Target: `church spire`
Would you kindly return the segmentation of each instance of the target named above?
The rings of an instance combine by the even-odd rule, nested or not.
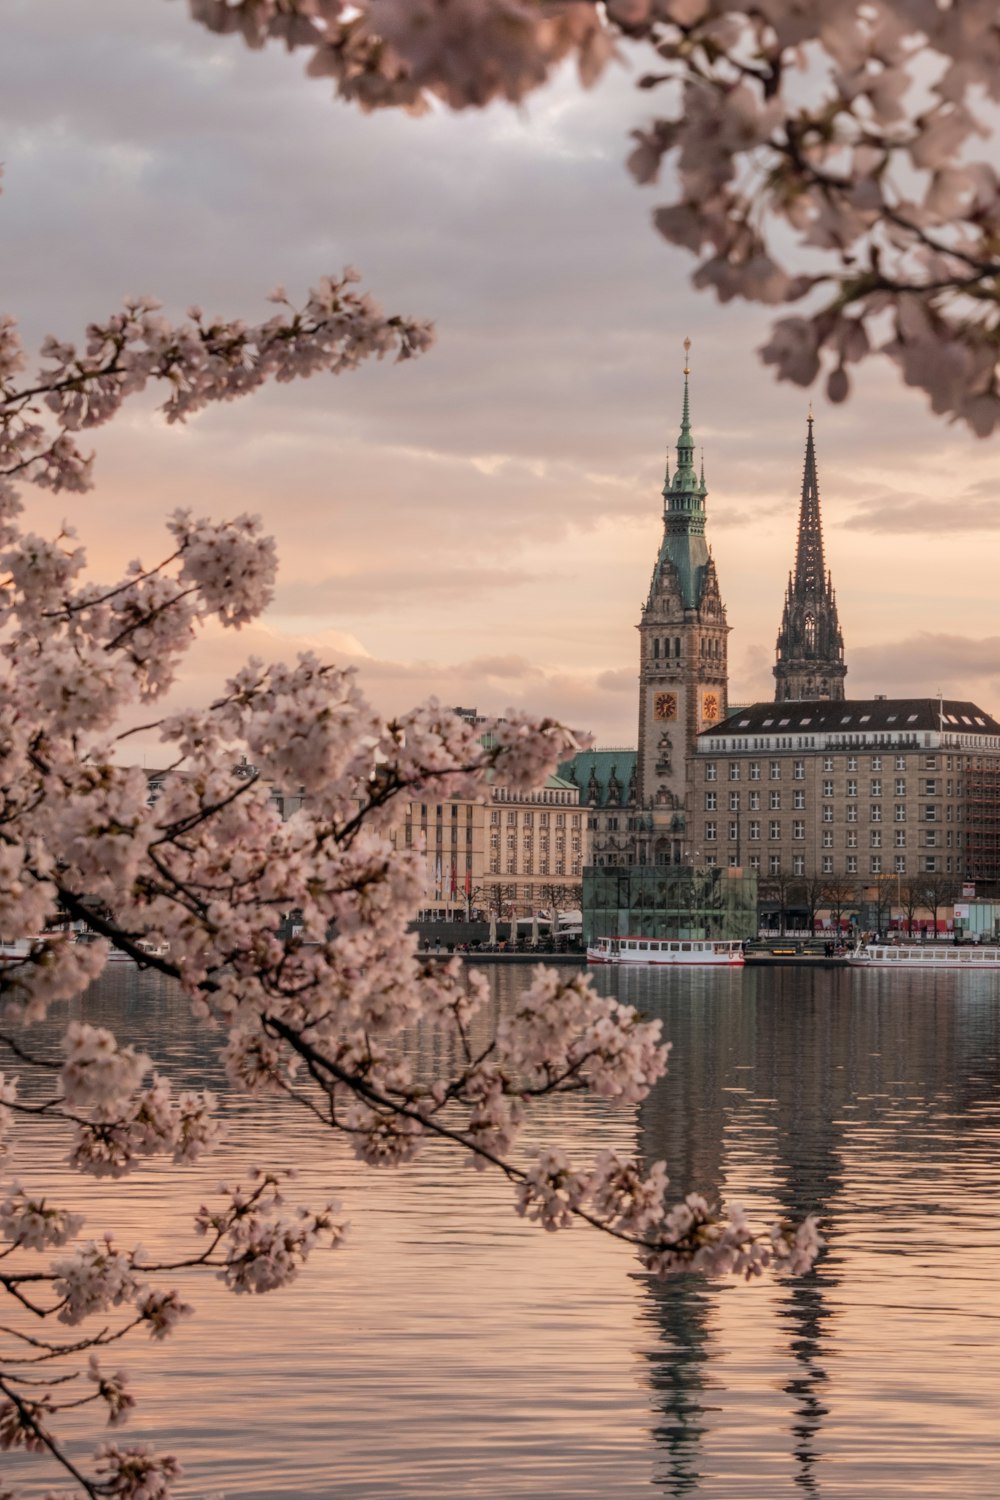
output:
[[[776,701],[815,699],[843,700],[846,669],[843,659],[843,645],[830,573],[825,566],[812,412],[810,407],[807,424],[807,434],[794,573],[790,576],[776,652]]]

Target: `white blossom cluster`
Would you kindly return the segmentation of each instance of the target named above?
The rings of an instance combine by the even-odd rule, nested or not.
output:
[[[849,393],[849,368],[876,351],[895,361],[906,383],[926,392],[933,407],[987,436],[1000,422],[997,381],[1000,190],[995,149],[975,156],[973,139],[995,133],[995,107],[1000,96],[1000,20],[994,0],[648,0],[330,0],[188,0],[193,17],[216,32],[237,32],[253,48],[273,39],[310,50],[309,74],[333,79],[338,95],[368,109],[396,107],[418,112],[433,98],[459,110],[499,98],[518,103],[572,57],[586,86],[616,57],[638,63],[640,85],[663,91],[664,113],[638,127],[628,166],[641,184],[656,180],[666,157],[674,196],[653,215],[661,234],[699,257],[694,286],[768,305],[803,303],[803,312],[778,319],[761,355],[781,378],[808,385],[824,370],[828,397],[839,402]]]

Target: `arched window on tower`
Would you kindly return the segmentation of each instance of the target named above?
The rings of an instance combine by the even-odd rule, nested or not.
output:
[[[658,659],[660,654],[660,643],[658,638],[654,638],[653,643],[653,655],[654,659]]]
[[[681,642],[680,638],[675,638],[674,645],[674,651],[675,657],[679,659],[681,654]]]
[[[805,617],[804,626],[804,633],[806,650],[809,652],[815,651],[816,643],[816,625],[814,616],[808,612]]]

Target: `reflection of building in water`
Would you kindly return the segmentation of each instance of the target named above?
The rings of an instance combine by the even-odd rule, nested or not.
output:
[[[732,1001],[739,992],[739,974],[720,976],[705,973],[689,976],[684,991],[685,1004],[669,1012],[664,1029],[679,1058],[697,1058],[697,1067],[679,1066],[640,1109],[640,1149],[646,1162],[665,1158],[676,1195],[701,1190],[712,1201],[717,1199],[724,1174],[723,1149],[726,1103],[731,1059],[746,1056],[752,1044],[748,1010]],[[697,1494],[704,1474],[703,1448],[712,1410],[720,1404],[712,1392],[720,1384],[713,1370],[718,1320],[715,1289],[701,1277],[685,1276],[661,1282],[647,1276],[644,1316],[652,1337],[646,1350],[656,1451],[654,1484],[665,1496],[678,1497]],[[618,997],[654,1015],[660,1013],[654,976],[619,974]]]
[[[774,1101],[772,1117],[775,1123],[773,1178],[782,1215],[797,1222],[810,1212],[819,1215],[828,1245],[835,1232],[823,1217],[843,1189],[844,1108],[854,1096],[857,1080],[843,1063],[852,1046],[849,1007],[831,1002],[829,976],[808,975],[778,970],[748,977],[751,995],[757,982],[766,993],[756,1011],[753,1085],[757,1094]],[[835,1314],[828,1295],[839,1279],[824,1259],[808,1275],[788,1280],[778,1314],[785,1342],[795,1363],[784,1390],[790,1399],[795,1483],[807,1495],[821,1494],[821,1427],[826,1414],[828,1339]],[[798,1063],[791,1075],[787,1066],[788,1048]]]

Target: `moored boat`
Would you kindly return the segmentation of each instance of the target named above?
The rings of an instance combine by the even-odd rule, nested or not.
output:
[[[41,933],[27,937],[8,940],[0,939],[0,964],[9,964],[23,962],[37,945],[45,946],[53,942],[65,940],[66,934],[64,930]]]
[[[744,962],[742,941],[624,937],[597,938],[587,949],[587,963],[602,964],[648,966],[742,966]]]
[[[1000,946],[990,946],[923,943],[861,943],[847,955],[847,965],[861,967],[930,969],[939,972],[963,972],[971,970],[1000,970]]]

